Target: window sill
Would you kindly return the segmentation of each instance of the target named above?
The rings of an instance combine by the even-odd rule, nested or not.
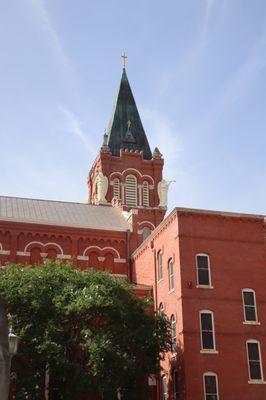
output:
[[[200,350],[200,353],[205,354],[218,354],[220,353],[216,350],[212,349],[204,349]]]
[[[266,384],[266,381],[262,380],[250,380],[249,379],[248,384]]]
[[[243,321],[243,324],[246,325],[260,325],[262,324],[258,321]]]
[[[170,294],[175,291],[175,288],[172,289],[167,293]]]
[[[163,281],[163,278],[162,278],[158,280],[157,283],[158,284]]]
[[[213,289],[215,288],[211,285],[200,285],[198,284],[197,283],[196,288],[209,289]]]

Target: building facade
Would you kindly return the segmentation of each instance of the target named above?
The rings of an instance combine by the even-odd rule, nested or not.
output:
[[[172,333],[172,351],[167,354],[162,366],[162,375],[156,379],[149,378],[151,400],[177,399],[182,400],[266,400],[266,387],[263,374],[263,366],[266,372],[266,297],[265,218],[260,216],[176,208],[165,220],[169,182],[163,179],[163,157],[158,149],[151,151],[124,68],[111,120],[103,138],[103,143],[87,177],[88,197],[87,204],[0,196],[0,266],[7,262],[35,264],[48,258],[70,260],[80,269],[93,268],[109,271],[117,276],[126,278],[133,284],[137,295],[144,296],[153,295],[155,312],[165,312],[171,321]]]
[[[155,308],[170,317],[172,332],[172,351],[166,356],[158,390],[158,398],[164,399],[209,400],[251,400],[262,400],[266,398],[266,384],[263,373],[266,368],[266,256],[266,226],[264,216],[176,208],[172,212],[135,251],[132,257],[134,261],[133,274],[134,281],[153,286]]]

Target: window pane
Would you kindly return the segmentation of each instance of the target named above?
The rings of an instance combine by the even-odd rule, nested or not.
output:
[[[251,306],[253,307],[246,306],[248,307],[245,307],[245,317],[246,321],[256,321],[256,316],[255,307]]]
[[[254,298],[254,294],[253,292],[249,292],[247,291],[243,293],[244,300],[244,304],[247,305],[253,305],[254,307],[255,303]]]
[[[206,256],[197,256],[197,267],[201,269],[208,269],[208,257]]]
[[[204,330],[208,330],[212,331],[212,315],[209,313],[201,313],[201,327],[204,332]]]
[[[262,379],[261,373],[260,362],[258,361],[251,361],[249,362],[250,372],[250,379],[258,379],[258,380]]]
[[[202,332],[202,343],[203,349],[214,349],[214,345],[213,336],[212,332]]]
[[[206,394],[206,400],[218,400],[218,396],[214,394]]]
[[[170,279],[169,290],[175,289],[174,288],[174,276],[172,275],[171,274]]]
[[[213,375],[205,375],[204,380],[205,378],[205,392],[209,394],[216,394],[217,392],[216,381],[216,377]]]
[[[179,395],[179,391],[178,376],[178,371],[176,370],[174,370],[173,375],[173,398],[174,400],[178,400],[180,399]]]
[[[209,271],[204,269],[199,269],[198,272],[198,281],[199,285],[208,285],[210,284],[209,277]]]
[[[260,360],[259,356],[259,352],[258,343],[248,343],[248,348],[249,360],[253,360],[254,362],[254,360],[258,361]]]

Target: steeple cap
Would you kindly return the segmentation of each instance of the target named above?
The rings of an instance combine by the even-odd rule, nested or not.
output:
[[[137,108],[129,83],[124,64],[123,67],[123,71],[111,119],[107,131],[107,139],[106,144],[109,148],[113,156],[120,156],[120,149],[124,149],[126,148],[133,151],[143,151],[143,157],[148,160],[152,159],[152,156],[150,148]]]

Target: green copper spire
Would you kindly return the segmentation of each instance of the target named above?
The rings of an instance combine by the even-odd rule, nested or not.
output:
[[[152,157],[151,151],[137,108],[130,86],[125,69],[125,63],[123,63],[123,69],[122,76],[118,92],[109,126],[106,132],[108,136],[107,140],[107,144],[113,156],[120,156],[120,149],[127,149],[135,151],[143,151],[144,159],[151,159]]]

